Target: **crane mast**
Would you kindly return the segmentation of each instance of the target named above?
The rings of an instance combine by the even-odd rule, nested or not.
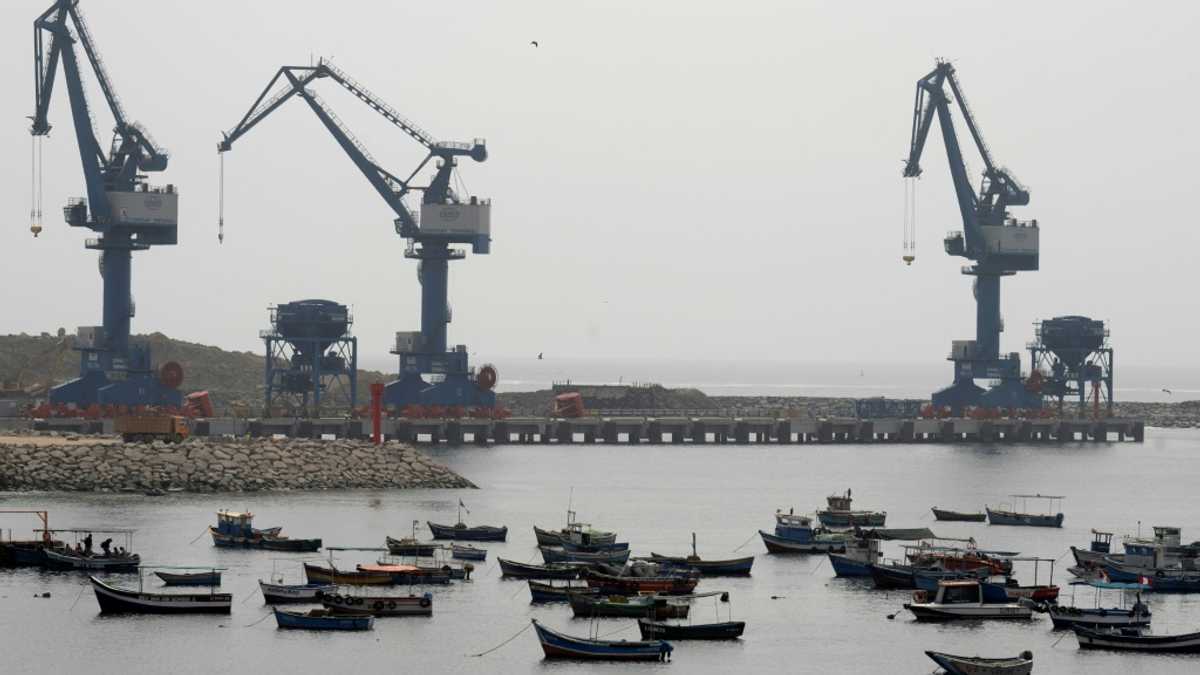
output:
[[[178,196],[173,184],[160,188],[147,183],[145,173],[165,171],[169,157],[142,125],[128,120],[77,0],[58,0],[34,21],[35,110],[30,130],[36,144],[50,132],[49,109],[57,73],[63,71],[84,178],[86,198],[72,198],[64,208],[65,221],[71,226],[88,228],[99,235],[84,242],[86,248],[99,251],[103,288],[103,326],[80,327],[74,347],[81,352],[80,377],[51,390],[50,402],[84,407],[94,404],[133,405],[180,405],[183,397],[171,386],[163,385],[153,372],[148,345],[130,344],[130,319],[135,315],[131,287],[131,253],[146,250],[155,245],[176,245]],[[93,129],[91,112],[85,92],[77,46],[81,47],[114,120],[113,137],[106,154]],[[42,226],[35,220],[32,228],[36,236]],[[40,186],[35,187],[35,201],[40,201]],[[35,204],[34,213],[40,218],[40,204]],[[40,176],[40,167],[35,167],[35,176]]]
[[[939,59],[935,69],[917,82],[909,153],[903,171],[904,178],[915,179],[921,175],[920,159],[935,116],[940,127],[963,229],[948,234],[943,243],[948,255],[966,258],[974,263],[963,267],[962,274],[974,277],[973,289],[976,302],[976,335],[974,340],[954,340],[949,358],[954,364],[954,384],[934,393],[931,401],[936,408],[949,408],[957,415],[970,406],[1014,409],[1040,407],[1041,397],[1028,390],[1021,378],[1019,353],[1000,354],[1000,334],[1004,329],[1000,309],[1000,279],[1020,271],[1037,271],[1039,256],[1039,231],[1036,220],[1023,222],[1011,216],[1007,208],[1029,204],[1029,192],[1008,169],[997,165],[966,100],[952,64]],[[982,159],[984,167],[978,195],[971,184],[952,116],[952,107],[956,102],[971,138]],[[975,378],[997,381],[987,391],[975,384]]]
[[[397,332],[393,353],[399,357],[399,378],[385,387],[384,402],[392,406],[423,405],[495,407],[494,374],[478,378],[468,364],[467,348],[461,344],[448,351],[447,324],[452,320],[448,300],[448,262],[465,258],[465,251],[452,246],[467,243],[475,254],[490,253],[490,202],[473,197],[461,198],[450,185],[458,158],[466,156],[480,163],[487,159],[486,142],[479,138],[470,143],[440,141],[399,113],[329,61],[323,59],[313,66],[283,66],[278,70],[241,120],[218,143],[218,153],[231,151],[234,143],[290,99],[301,98],[396,216],[393,221],[395,232],[409,242],[404,257],[417,260],[421,289],[421,331]],[[406,175],[385,169],[323,99],[309,87],[320,79],[330,79],[425,148],[428,154]],[[416,184],[417,175],[432,164],[435,172],[425,185]],[[406,198],[420,194],[419,206],[411,208]],[[224,218],[223,202],[219,219],[220,235],[223,239]],[[442,379],[439,383],[425,380],[430,373]]]

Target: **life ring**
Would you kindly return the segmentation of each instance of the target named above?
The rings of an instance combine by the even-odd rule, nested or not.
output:
[[[334,593],[329,599],[332,604],[343,604],[343,597],[339,594]]]
[[[384,605],[383,601],[378,601],[378,600],[373,604],[373,608],[378,611],[383,609]]]
[[[397,603],[393,600],[392,600],[388,602],[387,607],[390,610],[395,610],[397,607]]]
[[[423,608],[429,608],[432,603],[431,598],[427,595],[422,597],[419,602],[419,606]]]
[[[922,590],[915,590],[912,595],[913,602],[917,604],[925,604],[928,600],[928,596],[926,591]]]
[[[359,598],[354,598],[354,604],[357,605],[361,605],[365,604],[365,599],[361,597],[357,597]]]

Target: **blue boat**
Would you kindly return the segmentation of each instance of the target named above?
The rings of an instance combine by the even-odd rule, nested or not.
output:
[[[673,650],[673,646],[663,640],[617,641],[582,638],[566,635],[542,626],[536,619],[531,619],[546,659],[560,658],[582,660],[655,661],[668,661]]]
[[[359,631],[372,629],[374,625],[374,616],[368,614],[364,615],[346,615],[322,609],[314,609],[307,612],[299,612],[283,610],[275,608],[274,613],[279,629],[296,629],[338,631]]]
[[[587,544],[577,543],[564,539],[559,544],[567,552],[594,553],[609,553],[629,550],[629,542],[623,542],[595,543]]]
[[[1028,499],[1044,499],[1048,501],[1049,510],[1054,510],[1054,502],[1058,501],[1061,505],[1062,496],[1045,495],[1037,494],[1032,495],[1018,494],[1010,497],[1022,500],[1022,510],[1018,511],[1013,507],[1009,509],[992,509],[985,505],[985,511],[990,525],[1028,526],[1041,527],[1056,527],[1061,528],[1064,518],[1062,512],[1037,514],[1026,511]]]
[[[694,570],[705,576],[741,576],[750,575],[754,560],[753,556],[742,558],[723,560],[704,560],[692,556],[684,557],[666,556],[651,552],[650,561],[669,569],[684,570]]]
[[[872,564],[860,561],[843,554],[829,553],[828,556],[831,564],[837,577],[850,578],[854,578],[861,577],[870,578]]]
[[[486,560],[487,550],[468,545],[451,544],[451,557],[455,559],[481,561]]]
[[[1150,579],[1151,588],[1154,592],[1173,593],[1200,593],[1200,575],[1194,575],[1190,576],[1186,575],[1165,575],[1161,577],[1154,577]]]
[[[872,537],[855,537],[846,541],[845,553],[829,553],[828,556],[837,577],[872,577],[871,567],[881,561],[880,539]]]
[[[598,563],[623,564],[628,561],[630,554],[628,549],[618,551],[591,553],[567,551],[558,547],[538,546],[545,564],[560,562]]]
[[[981,569],[970,571],[948,571],[917,568],[913,568],[913,580],[917,589],[931,594],[936,593],[939,581],[947,581],[969,579],[981,579],[987,577],[987,570]]]

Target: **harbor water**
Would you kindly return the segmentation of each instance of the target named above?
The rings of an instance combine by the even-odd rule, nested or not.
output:
[[[1056,559],[1054,581],[1064,586],[1060,602],[1093,606],[1095,591],[1068,586],[1069,545],[1087,546],[1092,528],[1132,534],[1159,525],[1180,526],[1186,543],[1200,538],[1200,513],[1195,509],[1200,462],[1200,431],[1151,430],[1144,444],[696,446],[524,446],[436,448],[430,454],[479,485],[479,490],[353,491],[196,495],[1,494],[0,509],[47,509],[52,527],[134,528],[134,548],[148,564],[226,567],[222,590],[235,593],[232,616],[101,616],[85,574],[0,569],[2,673],[88,672],[93,673],[443,672],[928,673],[935,667],[922,653],[927,649],[970,655],[1001,656],[1033,651],[1036,673],[1200,672],[1200,657],[1122,654],[1079,650],[1072,634],[1052,631],[1049,619],[1037,613],[1032,621],[918,624],[902,608],[909,591],[875,591],[867,581],[836,579],[825,556],[767,555],[755,531],[771,529],[776,508],[813,512],[829,494],[852,488],[856,508],[886,510],[890,527],[929,527],[941,537],[975,537],[979,546]],[[687,552],[694,531],[704,558],[757,555],[750,578],[704,578],[697,591],[729,590],[731,603],[700,599],[692,608],[694,622],[732,618],[748,622],[744,639],[728,643],[676,643],[673,662],[662,664],[591,664],[546,662],[529,624],[531,618],[571,634],[637,639],[636,623],[631,619],[574,620],[567,605],[531,606],[526,582],[501,579],[495,558],[537,561],[532,525],[559,527],[570,502],[582,519],[628,540],[635,554]],[[276,570],[296,584],[305,554],[215,549],[205,531],[219,509],[251,510],[257,527],[280,525],[293,537],[321,537],[332,546],[382,546],[385,535],[408,536],[414,520],[454,523],[460,498],[468,508],[467,523],[509,525],[509,541],[490,545],[471,582],[427,589],[435,595],[433,617],[380,618],[372,632],[340,634],[277,630],[255,584]],[[1063,494],[1064,528],[1048,529],[933,522],[929,507],[974,511],[1008,502],[1012,493]],[[1147,596],[1156,633],[1200,630],[1200,595]],[[37,524],[32,516],[4,516],[1,527],[24,539]],[[343,553],[334,559],[341,567],[371,561],[374,553]],[[138,575],[112,574],[111,583],[137,587]],[[1016,564],[1021,582],[1032,583],[1032,569]],[[900,556],[899,545],[887,544],[886,557]],[[1103,596],[1110,606],[1119,597],[1110,590]],[[149,575],[146,588],[162,587]]]

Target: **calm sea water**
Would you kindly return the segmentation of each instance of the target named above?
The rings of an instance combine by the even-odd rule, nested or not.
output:
[[[1049,620],[931,625],[914,623],[900,608],[909,593],[875,591],[859,581],[836,579],[824,557],[768,556],[754,532],[772,527],[775,508],[815,509],[830,492],[853,488],[858,507],[886,509],[891,527],[930,527],[943,536],[975,536],[980,545],[1061,559],[1054,579],[1065,582],[1071,544],[1086,545],[1091,527],[1131,533],[1157,523],[1182,526],[1185,540],[1200,539],[1195,477],[1200,475],[1200,432],[1152,430],[1145,444],[836,446],[610,447],[509,446],[434,450],[435,456],[478,483],[480,490],[165,496],[10,494],[0,496],[0,509],[49,508],[52,525],[136,528],[134,545],[148,563],[225,566],[224,588],[236,595],[232,617],[102,617],[83,575],[25,570],[0,570],[0,673],[494,672],[515,673],[643,672],[710,673],[802,672],[927,673],[934,670],[923,649],[997,656],[1032,650],[1036,673],[1200,672],[1200,658],[1080,652],[1072,635],[1052,632]],[[467,656],[492,648],[527,627],[530,617],[574,634],[588,634],[589,621],[572,619],[567,606],[530,606],[526,583],[500,579],[495,556],[532,561],[536,553],[531,524],[561,524],[571,491],[580,518],[619,532],[636,552],[684,553],[694,530],[703,555],[714,558],[749,552],[758,555],[751,578],[703,580],[698,590],[729,590],[733,601],[718,612],[749,622],[745,638],[735,643],[678,643],[672,664],[586,664],[545,662],[531,629],[483,658]],[[360,634],[322,634],[277,630],[257,594],[256,579],[270,575],[273,563],[294,579],[302,556],[266,552],[217,550],[202,533],[218,508],[250,509],[260,526],[281,525],[293,536],[321,536],[330,545],[371,546],[408,532],[414,519],[453,522],[459,497],[471,508],[470,522],[508,524],[510,541],[489,546],[491,560],[477,569],[474,582],[435,589],[434,617],[378,619],[376,631]],[[972,510],[1000,503],[1014,491],[1065,494],[1065,527],[1059,530],[932,522],[930,505]],[[1200,629],[1200,596],[1150,597],[1156,630],[1175,632]],[[605,619],[597,630],[630,639],[638,635],[633,620]],[[20,534],[35,526],[28,516],[3,516],[2,526]],[[718,604],[710,598],[692,608],[697,621],[717,616]],[[345,554],[338,564],[367,561],[372,554]],[[136,575],[113,575],[113,582],[136,586]],[[1094,592],[1078,590],[1077,601],[1090,606]]]

